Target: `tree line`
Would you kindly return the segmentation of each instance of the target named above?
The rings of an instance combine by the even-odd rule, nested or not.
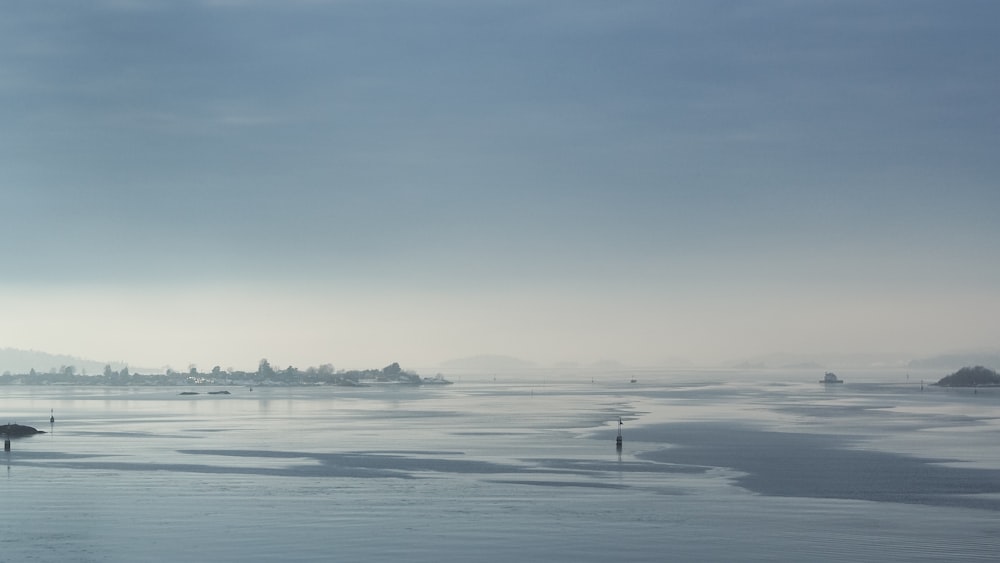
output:
[[[29,385],[104,385],[117,386],[140,385],[332,385],[360,385],[370,382],[386,382],[419,384],[424,380],[416,373],[405,370],[396,362],[379,369],[353,370],[335,370],[331,363],[302,369],[291,366],[281,369],[275,368],[266,358],[260,360],[257,370],[252,372],[223,369],[217,365],[208,372],[201,372],[193,364],[184,372],[168,368],[162,373],[132,373],[127,366],[117,370],[106,364],[102,374],[89,375],[78,372],[74,366],[63,366],[58,370],[41,373],[31,369],[28,373],[14,374],[8,371],[0,375],[0,385],[22,384]]]

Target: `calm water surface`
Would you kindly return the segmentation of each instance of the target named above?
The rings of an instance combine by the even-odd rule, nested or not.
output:
[[[817,383],[819,374],[784,372],[650,372],[638,374],[544,374],[490,377],[454,376],[452,386],[340,388],[227,388],[232,394],[181,396],[179,388],[0,387],[0,413],[13,422],[34,426],[48,433],[14,441],[1,472],[0,561],[734,561],[994,561],[1000,551],[999,390],[961,391],[919,388],[920,375],[890,372],[842,374],[848,383],[827,388]],[[624,420],[625,446],[619,454],[613,446],[618,417]]]

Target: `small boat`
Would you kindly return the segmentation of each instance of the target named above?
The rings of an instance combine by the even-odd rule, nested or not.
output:
[[[838,378],[834,373],[830,372],[826,372],[823,379],[819,383],[830,384],[841,384],[845,382],[843,380]]]

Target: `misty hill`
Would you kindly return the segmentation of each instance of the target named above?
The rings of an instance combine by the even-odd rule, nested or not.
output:
[[[906,362],[897,356],[888,354],[861,353],[857,354],[804,354],[774,353],[747,358],[729,363],[728,367],[740,369],[786,369],[811,370],[837,368],[887,368],[904,366]]]
[[[1000,353],[978,352],[970,352],[968,353],[955,353],[939,355],[916,360],[909,362],[908,367],[916,369],[929,369],[956,370],[965,366],[1000,365]]]
[[[503,372],[521,370],[536,367],[535,363],[525,360],[509,356],[485,354],[454,359],[442,362],[441,367],[450,370],[473,371],[482,371],[486,372],[499,371]]]
[[[1,348],[0,353],[0,372],[23,373],[29,373],[32,369],[39,373],[51,373],[62,372],[67,367],[72,367],[76,373],[85,373],[97,374],[102,373],[108,364],[115,370],[123,369],[126,365],[121,362],[100,362],[67,355],[53,354],[32,350],[25,350],[10,348]]]
[[[979,386],[1000,385],[1000,376],[993,370],[980,366],[973,367],[964,367],[953,374],[945,377],[938,381],[936,385],[947,387],[970,387]]]
[[[594,370],[609,371],[626,369],[630,367],[614,359],[604,359],[589,363],[584,363],[573,361],[564,361],[551,364],[550,368],[565,370]]]

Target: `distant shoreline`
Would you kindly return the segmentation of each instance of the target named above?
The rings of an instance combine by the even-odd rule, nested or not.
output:
[[[299,387],[338,386],[355,387],[376,384],[434,385],[452,383],[439,374],[433,377],[422,377],[415,372],[404,370],[397,362],[380,369],[336,371],[328,365],[302,370],[292,367],[281,370],[272,369],[266,360],[261,360],[261,367],[257,372],[223,371],[217,367],[207,374],[192,369],[185,373],[169,371],[163,374],[130,373],[127,368],[117,371],[108,368],[102,375],[82,375],[69,371],[50,373],[0,374],[0,385],[40,385],[131,387],[194,386],[220,386]]]

